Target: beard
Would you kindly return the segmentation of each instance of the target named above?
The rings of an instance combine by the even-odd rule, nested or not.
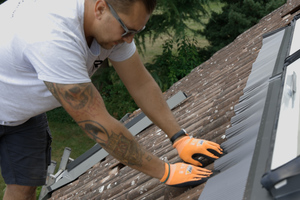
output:
[[[124,43],[124,41],[122,40],[118,40],[120,41],[110,42],[98,42],[101,47],[103,47],[103,48],[108,50],[111,49],[118,44]]]

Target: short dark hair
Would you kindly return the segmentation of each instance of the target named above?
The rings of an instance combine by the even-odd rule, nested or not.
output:
[[[150,14],[152,13],[156,6],[156,0],[104,0],[106,1],[110,4],[111,4],[114,9],[119,12],[127,14],[129,9],[134,3],[139,1],[143,3],[145,5],[146,11]]]

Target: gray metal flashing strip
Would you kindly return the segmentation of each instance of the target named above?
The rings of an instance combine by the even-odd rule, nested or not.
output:
[[[127,123],[125,125],[127,129],[131,128],[131,127],[143,118],[145,117],[145,114],[143,113],[141,113],[133,119]]]
[[[64,171],[59,178],[54,184],[47,187],[48,192],[45,197],[46,200],[48,196],[49,198],[49,194],[67,184],[75,180],[98,162],[107,156],[108,154],[105,150],[100,147],[101,146],[97,144],[89,150],[83,156],[78,159],[77,159],[72,162],[67,166],[67,170]],[[148,117],[144,116],[143,118],[139,120],[136,124],[131,125],[131,126],[128,130],[130,131],[132,135],[135,135],[139,133],[146,128],[152,124],[152,120],[151,122]],[[167,103],[170,109],[172,109],[176,107],[176,106],[187,98],[186,94],[181,91],[180,91],[169,99],[168,98]]]
[[[67,166],[67,170],[69,171],[76,167],[77,166],[81,163],[85,161],[88,157],[96,153],[103,148],[98,144],[95,144],[94,146],[81,155],[72,162],[70,162]]]
[[[285,34],[283,40],[282,39],[282,44],[279,51],[276,62],[277,63],[275,67],[273,72],[273,76],[275,76],[282,73],[284,69],[284,64],[286,59],[289,54],[290,49],[291,45],[291,39],[293,32],[294,29],[293,26],[287,26],[285,30]]]
[[[259,131],[252,161],[246,186],[244,197],[246,199],[256,200],[258,199],[269,200],[273,199],[268,192],[268,191],[261,187],[260,181],[262,176],[270,166],[271,153],[272,146],[275,140],[274,133],[274,127],[276,123],[278,116],[278,107],[282,85],[282,81],[281,78],[278,78],[272,82],[269,87],[267,101],[266,99],[267,104],[266,104]]]
[[[266,172],[270,170],[273,152],[274,145],[276,137],[276,130],[278,122],[282,93],[286,70],[285,70],[287,65],[285,64],[286,58],[289,54],[294,28],[294,22],[292,25],[286,28],[285,34],[282,42],[281,49],[277,58],[276,65],[274,69],[273,76],[278,77],[273,80],[270,84],[268,92],[267,101],[262,120],[252,161],[248,179],[244,196],[244,199],[255,200],[259,199],[270,200],[274,198],[269,193],[261,184],[261,178]],[[277,75],[281,72],[281,76]]]
[[[281,47],[285,32],[284,28],[269,35],[263,39],[263,44],[260,52],[256,60],[253,64],[251,73],[249,76],[243,95],[240,99],[239,104],[235,106],[235,111],[236,115],[231,119],[232,126],[226,130],[226,137],[229,139],[221,145],[229,153],[215,161],[214,166],[216,170],[220,170],[222,172],[208,180],[199,200],[215,200],[219,199],[226,200],[240,200],[244,198],[245,188],[250,189],[246,186],[251,168],[252,159],[257,156],[256,153],[257,136],[261,128],[260,125],[264,118],[264,110],[269,107],[268,101],[270,97],[267,96],[271,87],[277,86],[277,81],[281,79],[281,76],[277,76],[273,77],[274,68],[276,67],[276,58],[280,52]]]
[[[277,33],[278,32],[282,31],[282,30],[286,29],[286,27],[282,27],[280,28],[267,33],[263,34],[263,36],[261,37],[266,38]],[[290,26],[289,24],[288,26]]]

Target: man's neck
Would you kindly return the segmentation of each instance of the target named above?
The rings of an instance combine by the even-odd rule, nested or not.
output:
[[[86,41],[89,47],[90,47],[93,41],[93,38],[91,32],[92,23],[93,15],[92,17],[93,11],[92,13],[93,9],[94,1],[92,0],[85,0],[84,7],[84,22],[83,27],[84,25],[84,30]]]

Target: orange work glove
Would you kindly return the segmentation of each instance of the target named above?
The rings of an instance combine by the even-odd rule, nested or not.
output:
[[[183,163],[177,163],[173,164],[165,163],[165,171],[164,175],[160,181],[161,182],[166,184],[166,185],[178,187],[191,186],[199,185],[207,181],[208,177],[213,173],[211,171],[204,168],[199,167]]]
[[[176,148],[181,159],[187,162],[197,166],[203,166],[203,165],[200,161],[196,159],[200,156],[207,158],[211,160],[214,160],[220,157],[223,153],[223,152],[219,144],[209,141],[201,139],[190,138],[189,136],[184,136],[173,144],[173,147]]]

